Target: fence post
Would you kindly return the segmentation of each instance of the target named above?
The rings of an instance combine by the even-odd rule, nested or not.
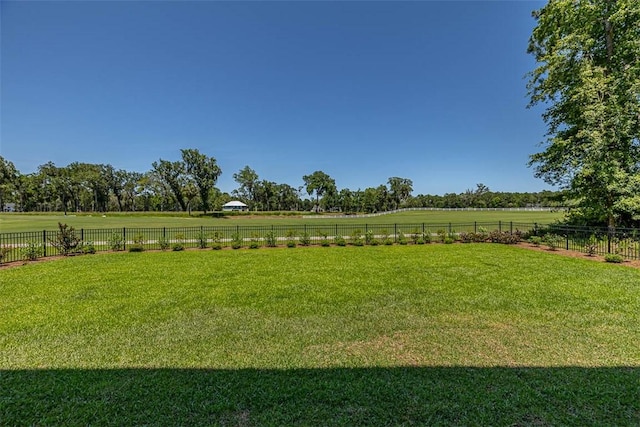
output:
[[[513,234],[513,221],[510,221],[510,234]]]
[[[538,227],[537,223],[534,223],[534,235],[536,235],[537,237],[538,233]]]
[[[394,243],[397,243],[398,242],[397,227],[397,223],[394,223]]]
[[[474,233],[477,233],[477,221],[474,221]]]
[[[82,232],[80,233],[81,235],[80,239],[83,243],[84,241],[84,230],[82,227],[80,231]]]
[[[452,232],[452,225],[450,221],[448,225],[448,231],[450,235]]]
[[[500,219],[498,223],[499,227],[499,232],[502,232],[502,226],[501,221]]]
[[[126,250],[127,239],[126,238],[126,229],[127,228],[123,227],[123,250]]]
[[[569,230],[567,229],[565,234],[566,238],[566,250],[569,250]]]
[[[46,249],[47,245],[46,244],[46,230],[43,230],[43,257],[45,257],[47,256]]]
[[[609,226],[608,228],[607,235],[607,253],[611,254],[611,244],[612,236],[614,232],[613,227]]]

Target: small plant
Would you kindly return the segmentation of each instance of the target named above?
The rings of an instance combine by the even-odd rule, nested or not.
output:
[[[120,233],[115,232],[111,234],[111,235],[108,239],[108,245],[111,251],[122,251],[124,248],[125,239],[124,238]]]
[[[544,238],[544,242],[547,247],[551,250],[554,251],[556,250],[562,245],[563,239],[561,236],[554,234],[547,234]]]
[[[405,235],[401,230],[398,235],[398,243],[401,245],[407,245],[408,241]]]
[[[96,249],[93,242],[89,241],[85,242],[84,242],[79,245],[79,251],[83,254],[94,254],[96,253]]]
[[[260,236],[256,233],[255,232],[251,234],[251,236],[249,246],[250,249],[258,249],[260,246]]]
[[[328,238],[328,233],[325,231],[320,230],[317,232],[321,239],[320,242],[321,246],[326,247],[330,246],[330,242]]]
[[[291,229],[289,229],[286,233],[287,240],[286,245],[287,247],[292,248],[296,246],[297,245],[296,236],[296,231]]]
[[[222,233],[218,231],[215,231],[212,235],[212,249],[214,250],[218,250],[222,249]]]
[[[528,240],[532,245],[536,246],[536,247],[541,245],[543,241],[542,237],[538,236],[530,236]]]
[[[474,233],[460,232],[459,235],[460,241],[463,243],[469,243],[473,242],[472,235]]]
[[[584,246],[584,249],[587,255],[591,257],[597,255],[598,243],[597,239],[593,234],[587,241]]]
[[[196,239],[198,244],[198,248],[201,249],[206,249],[208,246],[208,239],[209,241],[207,234],[203,231],[202,230],[196,235]]]
[[[368,230],[365,234],[365,244],[373,246],[376,246],[380,244],[380,241],[377,239],[372,230]]]
[[[237,232],[236,232],[232,234],[231,239],[231,245],[232,249],[238,249],[242,248],[244,241],[243,237]]]
[[[605,261],[609,263],[622,263],[624,260],[622,256],[618,254],[606,254],[604,257]]]
[[[520,240],[521,233],[520,235],[517,231],[513,233],[506,231],[493,230],[495,231],[490,232],[488,236],[488,240],[493,243],[508,244],[517,244]]]
[[[133,239],[133,244],[128,247],[128,251],[131,252],[143,252],[144,250],[144,244],[146,243],[146,239],[144,235],[140,234],[137,234]]]
[[[10,252],[11,252],[12,248],[10,247],[6,247],[2,246],[4,247],[0,247],[0,263],[2,263]]]
[[[61,255],[68,255],[75,252],[79,249],[81,242],[80,238],[76,236],[74,228],[65,224],[59,222],[58,224],[59,230],[56,235],[54,239],[50,239],[50,243],[58,250]]]
[[[443,243],[446,244],[452,244],[456,241],[455,240],[453,237],[449,236],[445,236]]]
[[[389,232],[385,229],[384,228],[381,232],[381,236],[382,242],[384,245],[393,245],[393,239],[390,238]]]
[[[310,234],[306,231],[304,231],[301,235],[299,239],[299,241],[300,245],[305,246],[309,246],[311,243],[311,239]]]
[[[276,247],[277,245],[277,238],[274,231],[273,230],[266,233],[265,236],[264,240],[267,247]]]
[[[446,237],[446,230],[442,229],[438,229],[436,232],[439,242],[441,242],[443,243]]]
[[[168,240],[164,235],[157,240],[159,246],[162,251],[164,251],[168,250],[170,246],[170,242]]]
[[[362,231],[359,229],[357,229],[352,232],[351,237],[351,244],[355,246],[363,246],[364,244],[363,236],[362,235]]]
[[[172,246],[172,250],[175,251],[183,251],[185,248],[184,242],[186,237],[182,234],[176,234],[175,236],[175,240]]]
[[[24,259],[28,261],[35,261],[43,255],[43,248],[42,244],[34,241],[30,241],[21,249],[21,253]]]
[[[346,246],[346,241],[344,237],[340,235],[336,235],[334,238],[334,243],[338,246]]]
[[[427,232],[423,232],[425,233],[422,233],[422,240],[424,244],[428,244],[431,243],[431,234]]]

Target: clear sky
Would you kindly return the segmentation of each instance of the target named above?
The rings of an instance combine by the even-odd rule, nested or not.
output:
[[[536,64],[526,52],[528,38],[535,24],[530,12],[545,5],[542,1],[311,2],[307,1],[224,2],[220,1],[1,1],[1,155],[14,163],[22,173],[30,173],[49,160],[62,167],[72,162],[108,163],[119,169],[144,172],[158,159],[179,160],[181,148],[195,148],[216,159],[223,172],[217,184],[223,192],[237,187],[232,175],[248,164],[263,179],[298,186],[303,184],[302,176],[321,169],[335,179],[338,188],[362,189],[385,184],[391,175],[412,179],[415,194],[460,193],[482,182],[495,191],[537,191],[548,188],[527,166],[528,156],[539,150],[545,131],[540,109],[527,109],[526,73]]]

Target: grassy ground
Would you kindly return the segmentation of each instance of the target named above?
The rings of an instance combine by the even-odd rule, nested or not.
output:
[[[0,411],[6,424],[295,425],[413,424],[434,425],[639,425],[640,417],[640,271],[505,246],[459,245],[352,247],[102,254],[28,265],[0,271]]]
[[[391,224],[421,223],[442,224],[446,223],[511,221],[516,222],[546,224],[562,218],[563,212],[533,212],[529,211],[515,212],[489,211],[411,211],[402,213],[386,215],[370,218],[320,219],[286,216],[281,217],[273,216],[244,217],[240,216],[217,218],[196,216],[176,215],[109,214],[103,216],[99,214],[89,215],[37,214],[0,213],[0,232],[16,232],[50,230],[56,230],[58,222],[66,223],[78,229],[105,228],[119,228],[188,227],[230,225],[292,225],[326,223]]]

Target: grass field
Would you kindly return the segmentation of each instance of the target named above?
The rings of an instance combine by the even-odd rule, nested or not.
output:
[[[640,413],[640,270],[497,245],[450,245],[351,247],[101,254],[27,265],[0,272],[0,424],[15,425],[452,425],[639,425]]]
[[[509,212],[497,211],[411,211],[402,213],[392,214],[368,218],[318,219],[290,216],[261,216],[253,217],[233,216],[221,218],[165,214],[161,215],[127,214],[108,213],[104,217],[99,214],[88,215],[34,214],[0,213],[0,232],[16,232],[50,230],[56,230],[58,222],[66,223],[78,229],[126,228],[179,227],[191,227],[225,225],[251,225],[260,226],[276,224],[281,225],[295,225],[325,223],[392,224],[423,223],[438,224],[468,222],[497,222],[497,221],[547,224],[562,218],[563,212],[544,212],[522,211]]]

